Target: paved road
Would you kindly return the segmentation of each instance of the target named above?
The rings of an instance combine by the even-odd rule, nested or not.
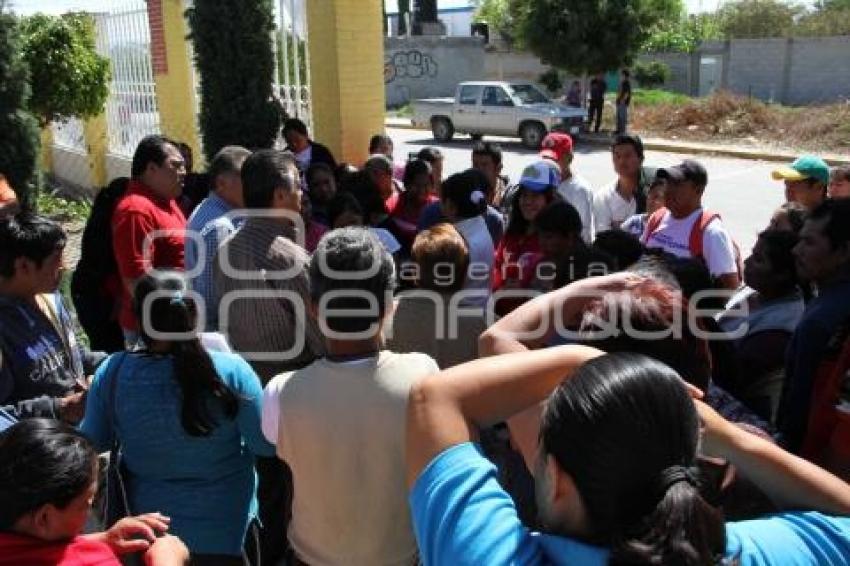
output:
[[[704,201],[706,206],[721,213],[724,221],[746,256],[753,245],[758,232],[766,227],[773,210],[784,201],[782,185],[770,179],[770,173],[778,164],[760,161],[708,156],[695,156],[708,170],[709,182]],[[419,130],[389,129],[388,134],[394,139],[396,160],[405,159],[409,152],[418,152],[423,146],[438,145],[445,155],[444,176],[470,167],[472,141],[462,136],[448,144],[436,145],[429,132]],[[580,144],[576,148],[576,169],[597,189],[612,180],[614,176],[609,150],[601,146]],[[487,140],[497,141],[502,145],[504,166],[503,172],[516,182],[524,166],[536,159],[536,153],[523,148],[517,140],[487,137]],[[681,154],[647,151],[646,165],[665,166],[675,164],[690,156]]]

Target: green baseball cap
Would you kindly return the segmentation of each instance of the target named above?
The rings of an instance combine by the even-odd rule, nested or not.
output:
[[[808,179],[814,179],[826,185],[829,183],[830,171],[829,167],[824,160],[818,157],[810,155],[804,155],[795,160],[789,167],[784,167],[777,169],[772,172],[772,178],[775,180],[783,180],[796,181]]]

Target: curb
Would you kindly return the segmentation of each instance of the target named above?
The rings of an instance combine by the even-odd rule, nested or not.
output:
[[[800,154],[777,151],[773,152],[768,152],[764,150],[717,146],[696,143],[678,142],[660,139],[643,139],[645,149],[650,150],[720,156],[774,162],[793,162]],[[421,130],[426,131],[426,128],[416,128],[409,120],[401,118],[389,118],[384,121],[386,127],[398,129]],[[612,138],[590,135],[583,135],[580,141],[588,144],[606,146],[610,145]],[[850,158],[836,155],[821,156],[829,166],[850,165]]]

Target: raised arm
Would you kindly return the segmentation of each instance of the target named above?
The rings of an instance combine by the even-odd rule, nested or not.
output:
[[[721,457],[733,464],[739,472],[757,485],[782,509],[814,510],[829,514],[850,515],[850,485],[816,465],[792,454],[765,439],[750,433],[726,420],[705,403],[695,401],[703,423],[702,452],[707,455]]]
[[[562,346],[531,352],[524,352],[480,359],[439,372],[422,380],[411,389],[407,412],[407,483],[412,486],[422,470],[432,459],[449,447],[469,441],[476,437],[476,429],[489,426],[542,401],[566,378],[570,376],[586,361],[603,353],[595,349],[581,346]]]
[[[557,329],[578,324],[585,306],[591,301],[611,292],[626,291],[646,279],[633,273],[621,272],[601,277],[594,277],[575,282],[565,287],[534,298],[501,319],[485,331],[479,338],[479,355],[486,356],[522,351],[544,347]]]

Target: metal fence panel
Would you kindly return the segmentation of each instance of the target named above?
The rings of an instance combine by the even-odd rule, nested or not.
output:
[[[151,59],[151,41],[146,2],[142,0],[133,0],[119,7],[110,7],[109,12],[96,14],[98,34],[98,48],[102,54],[110,59],[112,70],[110,93],[106,107],[110,154],[131,157],[140,139],[147,135],[160,133],[160,124]]]

